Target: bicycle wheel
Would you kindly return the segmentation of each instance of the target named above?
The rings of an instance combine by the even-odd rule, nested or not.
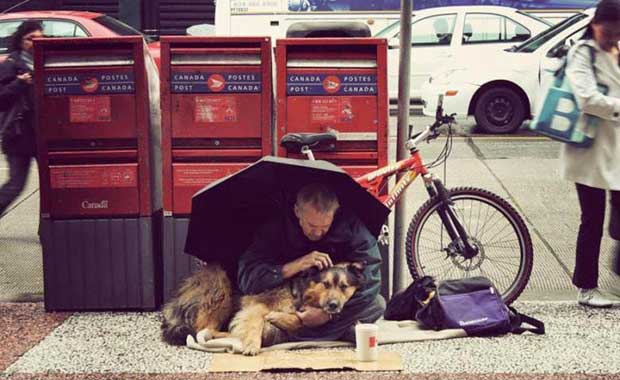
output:
[[[411,221],[406,238],[406,255],[409,271],[414,279],[427,275],[433,276],[438,280],[442,280],[481,276],[489,278],[496,286],[506,304],[512,303],[521,293],[527,284],[531,273],[533,262],[533,249],[528,229],[517,211],[505,200],[489,191],[467,187],[449,189],[450,199],[454,202],[453,209],[468,235],[470,243],[478,248],[478,254],[469,259],[464,257],[458,243],[451,241],[438,213],[439,199],[434,196],[421,206]]]

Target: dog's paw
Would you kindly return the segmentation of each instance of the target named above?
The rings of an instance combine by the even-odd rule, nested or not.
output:
[[[255,356],[259,354],[260,350],[260,344],[251,343],[251,344],[244,345],[243,350],[243,355],[250,356]]]
[[[196,335],[196,341],[203,344],[212,339],[213,339],[213,336],[211,332],[208,328],[199,331]]]
[[[278,321],[280,318],[281,313],[273,311],[271,312],[270,312],[265,316],[265,320],[272,323]]]

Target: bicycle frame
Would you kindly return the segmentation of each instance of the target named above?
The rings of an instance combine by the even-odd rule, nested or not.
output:
[[[416,147],[418,144],[426,139],[432,134],[436,124],[427,127],[420,134],[406,142],[406,146],[412,154],[407,158],[381,168],[361,176],[355,179],[358,183],[381,201],[387,207],[392,208],[399,199],[408,186],[421,174],[426,184],[430,184],[433,179],[432,175],[427,169],[423,162],[419,152]],[[392,191],[386,195],[380,195],[381,191],[390,177],[401,172],[405,172]]]
[[[418,151],[414,151],[410,157],[405,159],[378,169],[364,175],[355,179],[361,186],[365,188],[385,205],[391,209],[399,199],[408,186],[421,174],[423,177],[429,174]],[[392,190],[387,195],[380,195],[381,190],[385,187],[386,183],[391,176],[403,172],[405,173],[399,180]]]
[[[418,144],[434,134],[439,122],[436,121],[432,126],[427,126],[423,132],[406,142],[406,147],[410,150],[411,156],[395,163],[373,171],[355,179],[361,186],[365,188],[387,207],[392,208],[410,184],[414,182],[418,175],[422,175],[426,189],[430,197],[439,196],[441,202],[438,213],[448,235],[462,253],[463,257],[470,258],[478,254],[478,249],[471,244],[467,233],[451,207],[452,203],[445,188],[439,179],[434,178],[433,174],[428,171],[417,148]],[[401,172],[405,173],[398,181],[393,190],[386,195],[380,195],[381,191],[390,177]]]

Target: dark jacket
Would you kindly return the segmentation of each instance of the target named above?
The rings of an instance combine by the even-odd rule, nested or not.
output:
[[[381,280],[380,267],[381,259],[376,240],[361,221],[354,214],[341,210],[337,211],[330,229],[326,235],[318,242],[312,242],[305,237],[297,219],[292,211],[282,218],[266,224],[258,230],[253,242],[239,260],[238,275],[238,282],[240,290],[245,294],[256,294],[283,284],[282,269],[283,265],[315,250],[329,254],[334,263],[345,261],[367,261],[367,266],[364,272],[366,279],[365,286],[357,290],[353,297],[347,302],[345,309],[372,303],[379,293]]]
[[[18,128],[5,128],[2,134],[2,150],[5,154],[35,156],[36,154],[36,144],[34,124],[34,105],[33,86],[16,78],[17,75],[31,71],[21,57],[19,52],[16,51],[11,53],[7,59],[0,64],[0,111],[6,115],[12,107],[18,107],[17,114],[20,114],[22,118]]]

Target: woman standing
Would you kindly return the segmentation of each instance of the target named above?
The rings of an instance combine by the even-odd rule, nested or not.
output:
[[[36,142],[34,126],[34,109],[32,81],[33,69],[33,59],[32,55],[33,39],[43,37],[42,27],[40,23],[35,21],[24,21],[11,37],[8,58],[0,64],[0,111],[4,113],[4,117],[0,119],[0,127],[2,142],[1,147],[7,158],[9,169],[9,180],[0,187],[0,217],[7,208],[18,196],[24,188],[32,160],[36,155]]]
[[[574,45],[569,52],[566,73],[571,88],[583,113],[602,119],[597,126],[596,137],[592,146],[585,148],[564,145],[561,152],[562,172],[564,178],[576,183],[581,212],[581,221],[577,240],[575,270],[573,276],[573,283],[578,289],[578,304],[594,307],[608,307],[612,304],[608,297],[598,289],[599,258],[605,212],[606,192],[610,193],[612,214],[620,214],[620,71],[618,42],[620,38],[620,0],[601,0],[583,38]],[[620,225],[612,220],[609,231],[614,240],[620,240]],[[597,85],[602,85],[608,89],[604,94]],[[594,54],[594,63],[592,63],[591,50]]]

